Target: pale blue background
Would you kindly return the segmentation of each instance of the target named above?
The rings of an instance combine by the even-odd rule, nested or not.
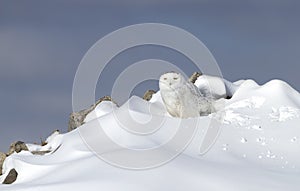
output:
[[[117,1],[55,0],[44,1],[36,0],[17,1],[13,0],[0,0],[0,7],[0,150],[6,152],[10,143],[16,140],[22,140],[28,142],[39,141],[40,137],[45,138],[53,129],[67,130],[68,115],[71,111],[71,93],[73,81],[78,64],[87,50],[98,40],[105,35],[121,27],[133,24],[148,22],[158,22],[178,26],[192,33],[206,44],[217,60],[222,70],[224,77],[232,81],[244,78],[252,78],[262,84],[274,78],[285,80],[300,91],[299,66],[300,56],[299,52],[300,40],[300,1],[284,0],[252,0],[248,1],[234,0],[181,0],[154,0],[150,1],[142,0]],[[173,51],[151,46],[132,49],[116,57],[106,70],[103,83],[99,83],[97,90],[97,98],[109,93],[114,79],[128,64],[147,58],[165,59],[178,65],[189,74],[195,69],[187,59]],[[150,82],[137,87],[135,93],[141,95],[144,90],[151,88],[157,88],[156,83]]]

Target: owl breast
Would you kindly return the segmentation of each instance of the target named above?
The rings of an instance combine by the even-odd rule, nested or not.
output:
[[[162,95],[163,95],[162,98],[163,101],[169,114],[174,117],[180,117],[181,106],[180,99],[178,99],[178,95],[174,92],[170,91],[161,91]]]

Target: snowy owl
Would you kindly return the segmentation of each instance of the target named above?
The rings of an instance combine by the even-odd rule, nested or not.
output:
[[[162,75],[159,80],[159,86],[162,99],[169,114],[174,117],[187,118],[192,117],[196,117],[202,115],[207,115],[214,112],[213,100],[205,97],[201,94],[197,87],[192,83],[186,80],[181,74],[173,72],[169,72]]]

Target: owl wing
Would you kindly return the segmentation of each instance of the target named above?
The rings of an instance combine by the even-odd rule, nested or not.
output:
[[[194,96],[196,100],[197,105],[198,104],[200,115],[205,115],[210,114],[213,110],[212,102],[213,100],[208,96],[202,94],[200,90],[199,90],[197,86],[196,86],[192,83],[187,83],[187,85],[190,90],[190,91]]]
[[[200,97],[204,97],[204,96],[200,91],[193,83],[189,82],[186,83],[188,84],[186,84],[188,88],[189,90],[190,88],[191,93],[196,96]]]

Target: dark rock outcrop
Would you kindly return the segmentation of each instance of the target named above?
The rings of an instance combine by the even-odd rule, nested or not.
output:
[[[22,151],[28,151],[28,149],[25,143],[21,141],[19,141],[12,143],[10,146],[9,153],[8,151],[7,155],[10,155],[15,152],[18,153]]]
[[[147,101],[151,100],[151,99],[154,93],[155,95],[156,91],[152,90],[147,90],[144,95],[143,98],[143,99]]]
[[[11,169],[9,173],[5,179],[2,184],[10,184],[14,183],[17,179],[18,175],[17,171],[15,169]]]
[[[194,72],[190,78],[189,79],[190,82],[195,83],[198,78],[198,77],[202,75],[202,73],[198,72]]]
[[[1,177],[2,173],[3,164],[6,158],[6,154],[1,152],[0,153],[0,175]]]
[[[74,112],[70,114],[68,126],[68,130],[69,132],[84,124],[84,120],[88,114],[96,108],[98,104],[99,104],[104,101],[110,101],[116,104],[117,105],[112,99],[110,96],[105,96],[101,98],[94,104],[89,108],[84,110],[82,110],[78,112]]]

